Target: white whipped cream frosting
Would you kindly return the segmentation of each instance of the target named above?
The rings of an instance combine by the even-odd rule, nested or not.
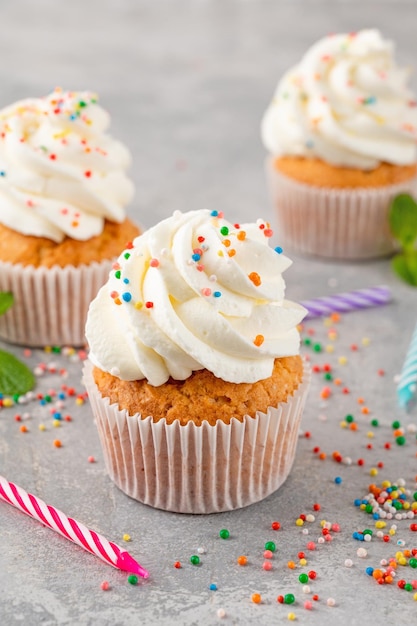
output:
[[[268,245],[272,231],[262,219],[255,224],[232,225],[220,213],[201,210],[185,213],[177,212],[136,238],[119,257],[106,283],[90,305],[86,327],[91,361],[101,369],[127,381],[146,379],[152,386],[159,386],[169,379],[186,380],[194,370],[208,369],[217,377],[235,383],[250,383],[269,377],[272,372],[275,358],[298,354],[300,341],[297,325],[307,313],[302,306],[284,299],[285,284],[281,274],[292,264],[279,247],[274,249]]]
[[[373,169],[383,162],[399,165],[408,165],[416,162],[417,116],[416,102],[408,86],[409,70],[396,65],[393,57],[394,49],[392,42],[385,40],[377,30],[363,30],[356,33],[331,35],[320,40],[308,50],[298,65],[288,71],[279,82],[273,99],[262,120],[261,129],[262,140],[268,151],[274,155],[294,155],[321,159],[333,165],[367,169]]]
[[[0,222],[10,228],[26,235],[42,236],[59,243],[66,236],[80,240],[86,240],[101,233],[106,219],[120,223],[125,219],[125,208],[133,196],[133,184],[125,172],[130,163],[130,155],[126,147],[111,137],[106,131],[110,122],[109,114],[97,104],[97,96],[89,92],[66,92],[58,89],[44,98],[24,99],[0,111]]]

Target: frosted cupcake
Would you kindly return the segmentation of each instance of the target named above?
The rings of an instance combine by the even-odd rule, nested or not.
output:
[[[88,92],[65,92],[58,89],[45,98],[22,100],[0,111],[0,291],[13,291],[14,305],[0,320],[0,337],[12,342],[33,346],[70,344],[79,345],[85,341],[84,332],[88,305],[108,276],[112,262],[122,247],[139,233],[138,227],[126,218],[126,206],[133,196],[133,185],[125,173],[131,159],[128,150],[106,132],[110,116],[98,105],[96,96]]]
[[[274,97],[263,118],[261,128],[263,142],[268,151],[267,172],[273,201],[276,206],[280,235],[287,246],[300,253],[345,259],[363,259],[387,255],[393,252],[395,244],[388,225],[388,210],[391,199],[399,192],[412,192],[417,188],[416,169],[417,108],[412,94],[407,85],[409,71],[397,66],[393,58],[394,46],[376,30],[364,30],[357,33],[333,35],[320,40],[308,50],[298,65],[288,71],[279,82]]]
[[[91,357],[84,370],[84,379],[95,417],[109,475],[120,489],[133,498],[158,508],[185,513],[205,513],[236,509],[260,500],[276,490],[287,477],[294,459],[299,426],[309,381],[309,370],[300,357],[298,325],[306,313],[303,306],[284,300],[285,285],[282,274],[292,262],[280,252],[268,245],[272,231],[262,219],[255,224],[232,225],[219,213],[202,210],[183,214],[178,212],[141,235],[120,256],[106,283],[90,305],[86,328]]]

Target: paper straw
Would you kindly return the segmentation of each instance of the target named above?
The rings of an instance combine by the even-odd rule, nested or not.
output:
[[[329,315],[336,312],[343,313],[351,311],[383,305],[391,301],[392,298],[390,290],[387,286],[382,285],[378,286],[317,298],[300,302],[309,312],[304,319],[309,319]]]
[[[0,499],[10,504],[31,517],[35,519],[114,567],[127,572],[136,574],[147,579],[150,573],[132,558],[129,553],[114,543],[110,542],[101,535],[89,529],[82,524],[67,516],[59,510],[47,504],[42,500],[27,492],[13,483],[8,481],[0,475]]]
[[[407,409],[411,408],[412,403],[417,400],[417,324],[416,324],[406,356],[402,369],[399,382],[397,388],[397,396],[400,407]]]

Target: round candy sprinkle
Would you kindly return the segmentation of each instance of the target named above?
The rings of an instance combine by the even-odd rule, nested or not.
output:
[[[272,541],[267,541],[264,546],[265,550],[268,550],[272,552],[275,552],[276,548],[276,544]]]
[[[132,574],[128,576],[128,580],[129,584],[134,585],[136,585],[138,582],[138,576],[134,574]]]
[[[293,594],[289,593],[284,595],[284,604],[293,604],[295,601],[295,597]]]
[[[103,590],[107,591],[110,587],[109,583],[107,582],[109,581],[103,581],[100,586],[102,590]]]
[[[331,607],[335,606],[336,602],[334,598],[328,598],[326,602],[327,606]]]
[[[174,566],[176,569],[180,569],[181,567],[181,563],[178,561],[177,560],[174,564]]]
[[[262,567],[265,571],[269,571],[271,570],[273,566],[271,562],[269,561],[264,561]]]
[[[223,608],[219,608],[217,611],[217,617],[222,618],[224,618],[226,616],[226,612]]]
[[[228,539],[230,535],[230,534],[229,530],[225,529],[223,529],[219,531],[219,534],[220,538],[224,539]]]
[[[260,594],[258,593],[253,593],[251,597],[252,602],[257,604],[261,603],[262,599]]]
[[[247,557],[242,555],[238,557],[237,562],[240,566],[245,566],[247,563]]]
[[[217,590],[217,585],[215,583],[211,583],[209,587],[210,590],[215,591]]]
[[[274,530],[279,530],[281,526],[279,522],[275,521],[273,523],[272,521],[271,528]],[[417,492],[415,495],[417,496]]]
[[[309,579],[309,578],[308,574],[304,573],[303,573],[299,575],[299,582],[303,584],[307,583]]]
[[[200,557],[197,555],[192,555],[190,558],[190,563],[194,565],[199,565],[200,563]]]

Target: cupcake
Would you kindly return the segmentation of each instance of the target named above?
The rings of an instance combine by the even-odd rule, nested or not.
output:
[[[106,283],[90,305],[86,327],[86,335],[90,351],[84,370],[84,379],[97,425],[108,473],[118,487],[134,499],[157,508],[184,513],[207,513],[236,509],[261,500],[276,490],[287,478],[294,460],[299,426],[311,373],[299,354],[300,337],[297,326],[307,312],[303,307],[284,299],[285,284],[281,274],[292,264],[279,247],[274,249],[268,245],[272,232],[268,224],[259,219],[256,224],[232,225],[217,211],[202,210],[186,213],[177,212],[135,239],[119,257]]]
[[[128,150],[106,132],[110,116],[98,105],[96,96],[88,92],[65,92],[58,89],[45,98],[22,100],[0,111],[0,291],[12,291],[15,305],[0,319],[0,337],[8,341],[29,346],[60,345],[82,345],[85,341],[85,323],[89,303],[107,279],[112,263],[126,243],[139,234],[139,228],[126,217],[126,206],[133,196],[133,184],[125,174],[131,158]]]
[[[261,127],[262,140],[269,154],[266,162],[267,176],[283,242],[292,250],[309,255],[345,259],[363,259],[380,257],[393,253],[396,244],[389,228],[388,213],[391,199],[400,192],[413,192],[417,188],[416,167],[417,107],[407,84],[409,71],[396,65],[393,57],[394,47],[376,30],[364,30],[357,33],[332,35],[321,39],[308,50],[298,65],[288,71],[279,82],[273,99],[263,117]]]

